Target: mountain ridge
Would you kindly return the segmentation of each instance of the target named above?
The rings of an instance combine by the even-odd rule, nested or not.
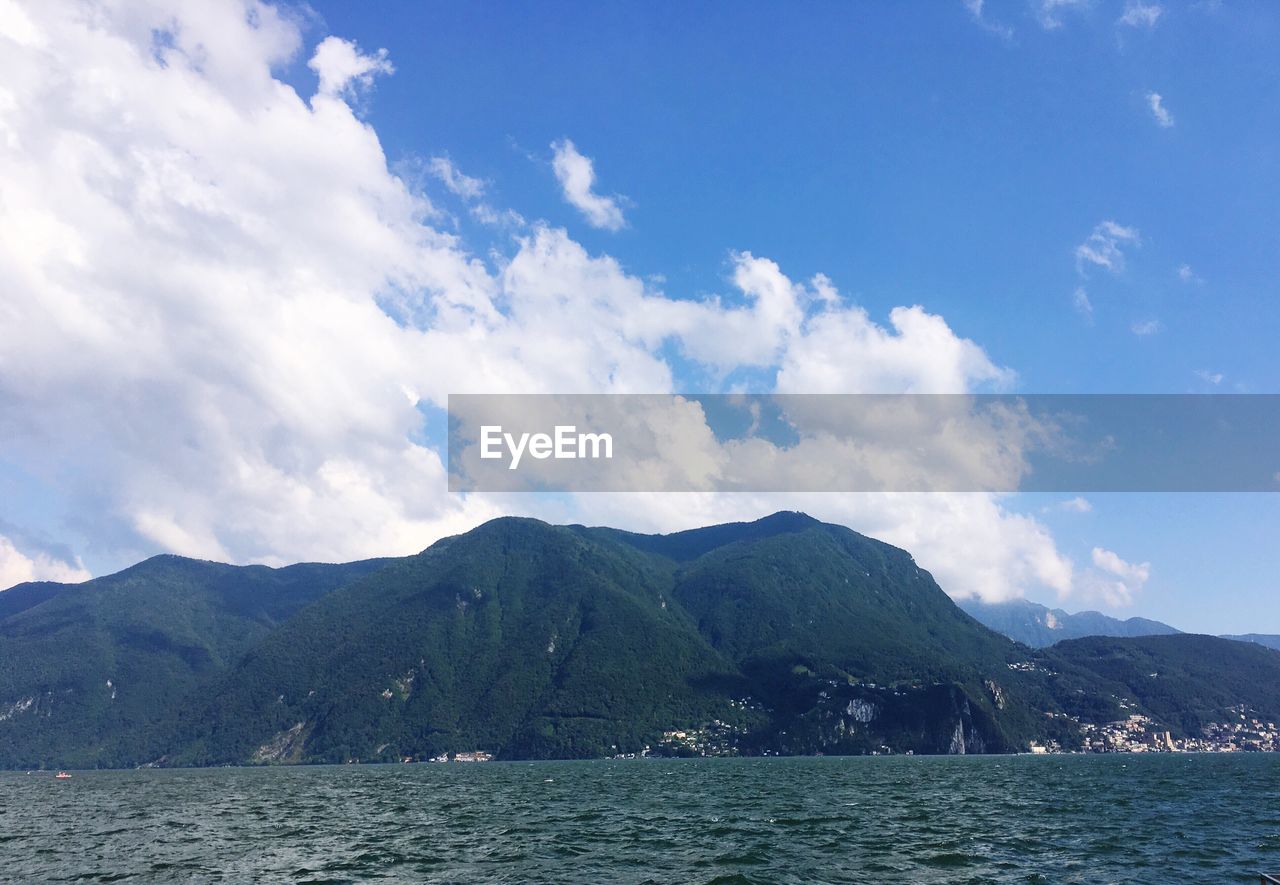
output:
[[[1139,617],[1120,619],[1095,611],[1069,612],[1023,599],[1014,599],[992,604],[973,597],[956,600],[958,606],[986,626],[1010,638],[1035,648],[1047,647],[1060,641],[1091,636],[1126,637],[1174,634],[1183,632],[1162,622]]]
[[[1254,643],[1270,648],[1280,650],[1280,635],[1272,634],[1265,634],[1250,633],[1246,634],[1225,634],[1221,638],[1237,641]]]
[[[657,536],[503,516],[411,556],[339,565],[305,564],[276,569],[159,557],[82,585],[29,589],[0,621],[0,767],[260,764],[425,759],[458,752],[483,752],[501,758],[580,758],[644,752],[669,754],[952,753],[1021,751],[1035,744],[1077,748],[1084,726],[1143,710],[1179,733],[1216,714],[1226,698],[1280,719],[1280,701],[1253,683],[1280,676],[1280,652],[1221,650],[1226,640],[1175,637],[1171,646],[1126,639],[1095,640],[1096,661],[1077,647],[1030,649],[985,627],[957,606],[907,551],[801,514],[784,512],[757,520]],[[1149,694],[1118,661],[1161,662],[1180,675],[1163,694]],[[1253,673],[1244,681],[1213,673],[1215,655]],[[1204,663],[1188,664],[1192,646]]]

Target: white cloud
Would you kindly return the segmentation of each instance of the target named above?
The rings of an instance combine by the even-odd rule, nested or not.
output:
[[[0,0],[0,36],[9,40],[21,46],[28,47],[40,46],[44,44],[44,39],[42,34],[31,19],[23,10],[15,0]]]
[[[1160,5],[1153,3],[1144,3],[1139,0],[1127,0],[1122,15],[1117,19],[1118,24],[1136,28],[1154,28],[1164,11]]]
[[[331,36],[324,39],[317,47],[308,65],[319,76],[319,93],[330,96],[349,95],[359,90],[370,88],[376,75],[388,75],[395,72],[384,48],[371,55],[362,54],[353,42]]]
[[[1086,291],[1083,287],[1078,287],[1073,291],[1072,301],[1074,309],[1083,316],[1091,321],[1093,314],[1093,307]]]
[[[592,160],[578,152],[571,140],[565,139],[552,144],[554,173],[562,188],[564,199],[581,212],[591,226],[616,232],[626,225],[624,216],[616,198],[603,196],[594,192],[595,174]]]
[[[1074,250],[1078,272],[1084,273],[1087,265],[1100,267],[1112,273],[1118,273],[1124,270],[1125,258],[1122,246],[1141,246],[1140,234],[1136,228],[1122,226],[1111,220],[1104,220],[1096,225],[1089,237]]]
[[[809,319],[802,333],[792,340],[781,358],[776,385],[780,392],[845,393],[901,392],[922,393],[958,393],[981,387],[1008,388],[1016,377],[1011,370],[997,366],[976,343],[956,336],[941,317],[931,314],[918,306],[894,308],[890,314],[891,331],[873,322],[862,308],[822,312]]]
[[[1094,547],[1091,552],[1091,558],[1094,568],[1085,575],[1082,581],[1086,593],[1103,601],[1108,605],[1116,607],[1132,604],[1135,596],[1145,585],[1149,579],[1151,571],[1150,563],[1145,562],[1138,564],[1129,563],[1112,551],[1099,547]]]
[[[0,534],[0,592],[20,583],[35,581],[49,581],[72,583],[88,580],[91,576],[78,559],[68,562],[43,551],[36,551],[29,554],[21,552],[10,538]]]
[[[1085,498],[1078,496],[1062,502],[1058,505],[1058,509],[1069,512],[1082,513],[1087,513],[1093,510],[1092,504]]]
[[[1089,0],[1035,0],[1034,6],[1038,20],[1043,28],[1047,30],[1059,29],[1064,24],[1060,13],[1067,12],[1079,12],[1087,9],[1090,4]]]
[[[973,20],[986,30],[997,35],[1006,40],[1010,40],[1014,34],[1013,29],[1006,25],[995,22],[985,16],[985,0],[963,0],[963,4]]]
[[[1,142],[0,270],[8,282],[0,294],[0,401],[7,456],[36,476],[66,475],[69,519],[102,548],[148,552],[158,549],[244,562],[359,556],[377,549],[408,549],[481,507],[441,497],[439,454],[412,441],[422,418],[402,390],[423,390],[424,341],[381,310],[375,295],[434,292],[428,310],[438,324],[490,311],[492,280],[447,237],[418,223],[429,207],[389,174],[377,137],[341,99],[364,63],[335,74],[335,42],[319,67],[325,86],[308,104],[269,73],[298,45],[297,32],[271,6],[230,3],[194,4],[175,14],[166,4],[132,6],[129,17],[82,17],[75,7],[50,3],[30,8],[50,46],[43,52],[0,53],[0,81],[18,87],[8,117],[22,136],[18,144]],[[173,33],[164,66],[153,63],[152,32],[165,27]]]
[[[525,227],[527,223],[524,217],[514,210],[510,209],[498,209],[485,202],[477,202],[470,206],[470,212],[475,219],[485,225],[515,229]]]
[[[1202,381],[1215,386],[1221,384],[1225,377],[1223,373],[1219,372],[1214,372],[1204,369],[1199,369],[1194,371],[1194,375]]]
[[[480,179],[468,176],[463,173],[446,157],[432,157],[428,164],[428,168],[432,175],[441,181],[449,191],[466,200],[475,200],[483,196],[485,191],[485,183]]]
[[[1144,320],[1136,321],[1131,324],[1131,329],[1132,333],[1140,337],[1145,337],[1157,334],[1163,330],[1163,325],[1157,317]]]
[[[1180,281],[1184,283],[1193,283],[1200,284],[1204,282],[1195,272],[1191,266],[1184,263],[1178,267],[1177,274]]]
[[[484,199],[489,186],[486,180],[464,174],[449,157],[437,156],[426,162],[425,171],[443,184],[448,191],[463,201],[469,214],[475,220],[484,225],[513,231],[527,227],[527,221],[515,210],[497,208]]]
[[[1154,92],[1149,92],[1146,96],[1148,106],[1157,124],[1162,128],[1172,128],[1174,125],[1174,120],[1171,114],[1164,105],[1162,96],[1158,93]]]
[[[696,300],[669,296],[605,255],[592,255],[564,231],[538,224],[523,229],[509,253],[481,259],[458,236],[432,227],[433,207],[390,171],[377,133],[350,106],[390,61],[329,37],[310,56],[321,88],[306,99],[272,74],[300,52],[302,35],[276,7],[251,0],[211,0],[187,5],[141,2],[84,16],[76,5],[34,4],[0,60],[0,79],[12,92],[0,133],[0,314],[0,406],[6,459],[55,485],[72,526],[94,546],[120,557],[163,550],[239,562],[281,562],[403,554],[507,511],[662,530],[796,506],[905,546],[956,595],[1012,596],[1039,584],[1070,593],[1073,569],[1044,527],[989,495],[581,496],[558,499],[446,494],[438,439],[447,393],[472,391],[666,392],[674,387],[670,347],[714,383],[742,367],[756,367],[765,388],[842,392],[960,391],[1009,385],[1014,374],[923,306],[897,306],[883,323],[843,299],[825,276],[797,283],[765,256],[734,254],[727,295]],[[623,226],[618,203],[595,194],[591,163],[565,142],[557,151],[567,198],[601,227]],[[77,563],[43,564],[34,553],[5,553],[7,574],[80,575]],[[454,175],[462,197],[476,188]]]

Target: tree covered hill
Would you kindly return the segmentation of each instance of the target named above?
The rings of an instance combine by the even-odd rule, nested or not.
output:
[[[436,544],[416,556],[337,566],[237,567],[164,556],[82,585],[26,585],[0,594],[0,764],[7,767],[385,761],[480,749],[503,758],[589,757],[639,751],[768,753],[1005,752],[1050,739],[1069,747],[1078,736],[1074,720],[1105,721],[1137,707],[1181,730],[1242,702],[1268,709],[1280,677],[1280,652],[1204,637],[1088,640],[1036,651],[991,631],[960,610],[906,551],[800,514],[657,536],[504,517]],[[1142,672],[1165,674],[1149,684]]]
[[[659,538],[516,519],[496,520],[330,594],[267,638],[224,678],[205,706],[192,706],[170,760],[206,764],[258,757],[295,761],[414,758],[478,747],[505,757],[587,756],[638,751],[666,731],[693,729],[717,720],[748,748],[778,752],[853,751],[878,748],[891,735],[903,749],[1015,749],[1037,733],[1019,693],[1020,676],[1006,666],[1021,654],[1015,645],[964,616],[906,553],[841,528],[786,513],[760,522]]]
[[[375,760],[480,748],[513,756],[583,756],[604,754],[616,745],[634,747],[658,726],[731,715],[721,683],[733,681],[733,671],[701,638],[669,596],[670,568],[626,546],[592,540],[583,532],[510,517],[494,521],[392,565],[322,599],[264,641],[221,681],[220,690],[180,730],[176,759],[203,764],[259,757],[296,761]]]
[[[1210,722],[1221,722],[1229,709],[1242,704],[1267,721],[1280,721],[1280,651],[1260,645],[1205,635],[1183,634],[1119,639],[1092,637],[1058,643],[1050,652],[1050,660],[1089,671],[1092,677],[1091,691],[1132,699],[1141,711],[1170,727],[1176,735],[1193,735]]]
[[[131,764],[149,750],[158,730],[213,675],[240,660],[249,649],[302,608],[340,585],[383,566],[379,560],[341,565],[302,564],[276,570],[262,566],[238,567],[165,555],[155,557],[116,574],[73,585],[43,583],[20,585],[0,594],[0,726],[0,763],[9,766]]]

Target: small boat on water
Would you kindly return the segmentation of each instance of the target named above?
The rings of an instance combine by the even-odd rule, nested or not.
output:
[[[55,779],[69,779],[73,776],[65,771],[58,771],[55,775]]]

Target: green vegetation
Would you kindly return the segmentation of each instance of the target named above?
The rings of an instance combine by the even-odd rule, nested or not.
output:
[[[1179,730],[1190,730],[1236,704],[1276,710],[1280,654],[1258,646],[1193,636],[1075,641],[1035,652],[991,631],[961,612],[905,551],[796,513],[656,537],[507,517],[438,543],[417,556],[339,566],[236,567],[163,556],[83,585],[26,585],[0,594],[0,764],[8,767],[379,761],[479,750],[504,758],[592,757],[655,748],[675,753],[1004,752],[1049,739],[1073,746],[1074,721],[1105,721],[1137,708]]]
[[[1176,736],[1195,735],[1209,722],[1222,721],[1230,708],[1243,704],[1266,720],[1280,721],[1280,651],[1256,644],[1200,635],[1182,634],[1114,640],[1093,637],[1059,643],[1051,650],[1049,659],[1061,666],[1073,666],[1090,673],[1089,693],[1135,701],[1138,709],[1168,726]],[[1095,716],[1092,721],[1106,721]]]
[[[616,543],[601,543],[573,530],[520,519],[500,519],[399,562],[323,599],[267,639],[222,680],[221,689],[183,731],[196,736],[175,758],[201,764],[248,758],[272,737],[302,722],[307,735],[295,758],[317,761],[392,759],[480,748],[508,756],[591,756],[636,749],[661,726],[732,713],[715,686],[734,675],[675,607],[664,607],[659,588],[671,578],[664,565]]]
[[[0,593],[0,612],[11,609],[0,621],[0,764],[19,768],[138,764],[154,749],[172,717],[216,675],[241,659],[248,650],[303,607],[336,587],[382,566],[382,561],[334,565],[301,564],[282,569],[239,567],[160,555],[114,575],[76,585],[28,584]]]

